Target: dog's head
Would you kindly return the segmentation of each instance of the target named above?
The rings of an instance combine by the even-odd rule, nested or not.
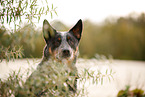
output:
[[[53,58],[54,59],[61,62],[61,61],[65,60],[70,61],[75,61],[73,60],[77,57],[78,51],[78,46],[81,38],[82,28],[82,20],[79,20],[75,26],[67,32],[59,32],[57,31],[52,27],[51,26],[46,19],[45,21],[44,19],[43,26],[43,34],[46,44],[47,45],[45,49],[46,51],[45,53],[44,51],[44,56],[52,56]]]

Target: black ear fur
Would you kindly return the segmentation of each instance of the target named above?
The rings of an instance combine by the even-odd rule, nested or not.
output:
[[[47,20],[45,19],[43,22],[43,36],[46,42],[50,39],[55,36],[56,32],[56,30],[52,27],[51,26]]]
[[[78,40],[78,42],[81,38],[82,30],[83,26],[81,18],[76,24],[69,32],[75,36]]]

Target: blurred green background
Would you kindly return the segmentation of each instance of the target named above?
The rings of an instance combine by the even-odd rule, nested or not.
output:
[[[91,58],[95,57],[96,54],[101,54],[106,56],[111,55],[112,55],[114,59],[118,59],[137,60],[144,60],[145,62],[145,13],[143,13],[138,16],[134,17],[130,15],[126,17],[121,17],[116,19],[112,18],[105,19],[103,23],[99,24],[93,22],[88,20],[84,20],[83,22],[84,26],[83,31],[83,36],[80,45],[80,57],[85,58]],[[43,49],[45,45],[45,44],[42,33],[42,28],[36,28],[28,24],[25,24],[24,26],[17,30],[17,32],[13,33],[12,33],[3,26],[0,27],[0,46],[13,48],[12,47],[15,45],[22,46],[23,48],[23,52],[24,58],[32,58],[30,57],[37,58],[41,58],[43,54]],[[72,27],[70,27],[64,24],[60,21],[53,21],[55,22],[51,23],[53,27],[57,30],[68,30]]]

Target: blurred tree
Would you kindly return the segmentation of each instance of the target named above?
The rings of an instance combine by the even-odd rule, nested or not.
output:
[[[109,55],[111,54],[114,58],[121,59],[130,59],[141,60],[145,60],[145,17],[144,13],[135,18],[131,16],[127,17],[121,17],[117,19],[116,20],[115,22],[110,20],[106,20],[102,25],[98,25],[90,22],[91,21],[85,21],[84,24],[83,37],[81,41],[80,50],[81,57],[90,57],[88,58],[94,57],[96,53],[100,54]]]

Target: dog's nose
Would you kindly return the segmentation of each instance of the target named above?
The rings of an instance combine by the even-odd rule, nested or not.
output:
[[[62,56],[65,57],[65,58],[70,56],[70,51],[66,49],[65,48],[62,52]]]

